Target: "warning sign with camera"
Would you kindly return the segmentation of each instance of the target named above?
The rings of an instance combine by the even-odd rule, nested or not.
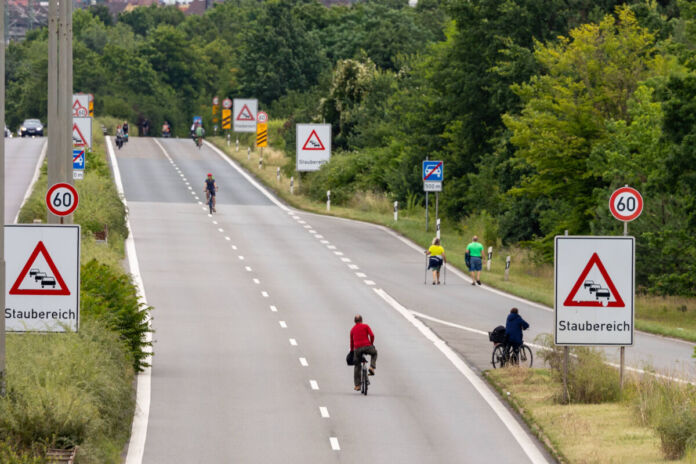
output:
[[[634,260],[635,241],[633,237],[557,236],[555,242],[555,281],[556,345],[633,345]]]

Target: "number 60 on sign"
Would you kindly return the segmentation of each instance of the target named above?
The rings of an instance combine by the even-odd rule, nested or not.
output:
[[[50,212],[58,216],[66,216],[72,214],[78,206],[78,193],[72,185],[65,183],[59,183],[52,186],[48,191],[46,195],[46,203]]]
[[[615,218],[621,221],[628,222],[634,220],[641,214],[643,207],[643,199],[639,192],[631,187],[625,186],[614,191],[609,200],[609,207],[612,214]]]

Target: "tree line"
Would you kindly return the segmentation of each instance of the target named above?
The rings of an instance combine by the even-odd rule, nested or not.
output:
[[[102,6],[74,12],[75,89],[96,94],[96,112],[134,120],[144,115],[157,127],[165,119],[183,136],[194,112],[209,118],[211,96],[256,97],[273,118],[286,119],[281,144],[294,157],[294,122],[327,121],[333,126],[334,155],[332,161],[302,182],[318,200],[330,189],[337,204],[364,190],[385,192],[399,202],[423,203],[420,164],[425,157],[444,160],[446,176],[440,204],[448,221],[455,225],[476,215],[485,219],[500,242],[533,247],[541,259],[552,260],[554,236],[567,230],[572,234],[620,234],[622,225],[609,213],[608,197],[615,188],[628,184],[640,190],[645,200],[644,214],[629,227],[637,239],[637,282],[641,290],[658,294],[696,294],[696,55],[696,2],[689,0],[505,0],[423,0],[414,9],[404,0],[369,0],[349,6],[325,7],[314,0],[227,0],[200,16],[185,16],[173,7],[142,7],[112,18]],[[7,53],[8,121],[16,125],[25,117],[46,114],[46,30],[32,31],[24,42],[10,44]]]

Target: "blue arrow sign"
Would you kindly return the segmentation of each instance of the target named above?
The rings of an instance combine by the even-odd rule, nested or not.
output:
[[[444,173],[444,166],[442,161],[423,161],[422,170],[423,176],[423,181],[434,182],[439,182],[443,181]]]
[[[85,149],[73,149],[73,169],[78,170],[85,170]]]

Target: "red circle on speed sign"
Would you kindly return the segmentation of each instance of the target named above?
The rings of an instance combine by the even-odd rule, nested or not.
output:
[[[230,109],[232,106],[232,100],[228,98],[227,98],[223,100],[222,104],[223,108],[228,109]]]
[[[50,212],[58,216],[66,216],[74,212],[78,205],[78,195],[76,190],[72,185],[65,183],[59,183],[52,186],[48,191],[46,195],[46,203]]]
[[[614,217],[621,221],[628,222],[634,220],[642,213],[643,205],[643,200],[641,194],[636,190],[630,187],[626,186],[615,190],[609,199],[609,208]]]

